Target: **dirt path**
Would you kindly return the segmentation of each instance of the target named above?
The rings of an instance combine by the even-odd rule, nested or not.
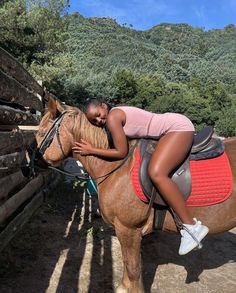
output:
[[[107,226],[100,218],[96,218],[90,213],[93,206],[88,196],[83,196],[68,187],[61,187],[56,191],[57,196],[50,199],[25,227],[18,236],[0,256],[0,293],[39,293],[43,292],[52,293],[102,292],[107,293],[114,292],[122,276],[122,265],[119,244],[112,229]],[[177,235],[162,233],[153,234],[143,239],[142,253],[143,265],[143,275],[146,292],[161,293],[190,293],[212,293],[231,293],[236,292],[236,229],[223,234],[206,239],[202,250],[181,257],[177,255],[179,239]]]

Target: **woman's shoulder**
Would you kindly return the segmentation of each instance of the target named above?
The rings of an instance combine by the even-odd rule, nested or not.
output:
[[[125,112],[122,108],[118,107],[112,107],[114,108],[110,109],[108,117],[108,119],[112,117],[120,118],[121,119],[125,116]]]

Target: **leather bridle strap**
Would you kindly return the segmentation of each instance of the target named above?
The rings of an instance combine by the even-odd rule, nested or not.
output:
[[[75,177],[82,180],[89,180],[92,178],[89,175],[80,173],[71,173],[56,167],[50,166],[50,165],[46,168],[51,169],[64,175],[71,176],[71,177]]]
[[[65,156],[59,136],[59,128],[63,118],[67,111],[63,111],[53,123],[50,129],[45,136],[36,151],[42,155],[43,155],[46,150],[50,145],[56,133],[57,136],[57,139],[60,147],[63,154],[63,156]]]

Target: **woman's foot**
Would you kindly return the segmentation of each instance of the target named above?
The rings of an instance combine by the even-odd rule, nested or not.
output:
[[[181,236],[182,234],[180,247],[179,249],[179,253],[180,255],[184,255],[186,254],[195,248],[196,248],[200,249],[202,246],[200,242],[207,234],[209,230],[208,227],[204,226],[201,222],[194,218],[195,224],[191,225],[187,224],[183,224],[184,228],[180,230]]]

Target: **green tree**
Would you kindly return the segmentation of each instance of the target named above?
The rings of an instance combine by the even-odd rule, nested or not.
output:
[[[221,113],[221,115],[219,119],[216,123],[216,131],[218,135],[221,135],[226,137],[235,136],[236,134],[236,107],[234,106],[231,108],[224,108]]]
[[[164,95],[165,84],[162,77],[158,75],[142,75],[139,77],[137,77],[137,92],[133,99],[129,100],[129,104],[146,109],[150,109],[152,104],[154,100],[158,100],[160,96]]]
[[[122,69],[124,70],[119,71],[114,75],[113,84],[116,90],[116,93],[114,98],[114,102],[117,103],[125,103],[125,102],[130,100],[131,99],[136,95],[137,91],[137,83],[135,78],[133,74],[130,70]]]
[[[26,5],[29,10],[36,8],[45,8],[54,14],[58,14],[62,15],[67,12],[69,5],[70,0],[24,0],[26,1]]]
[[[32,27],[28,24],[27,17],[27,13],[25,5],[25,1],[21,0],[14,1],[7,1],[4,5],[0,6],[0,45],[15,56],[19,58],[21,62],[26,62],[30,61],[32,56],[31,52],[35,52],[34,51],[37,45],[34,36],[34,32]]]
[[[157,100],[153,101],[152,105],[150,106],[153,112],[158,112],[162,113],[169,112],[173,112],[183,114],[187,116],[194,124],[197,130],[202,128],[207,125],[213,125],[214,123],[211,117],[211,110],[210,106],[209,101],[199,96],[197,92],[193,90],[192,91],[185,85],[171,82],[166,84],[165,90],[165,94]]]

